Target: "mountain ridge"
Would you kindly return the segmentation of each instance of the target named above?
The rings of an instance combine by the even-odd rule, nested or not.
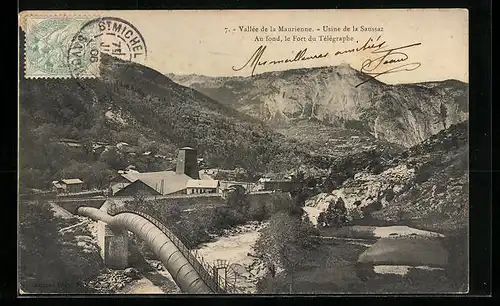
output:
[[[193,73],[187,74],[178,74],[170,72],[164,74],[166,77],[175,82],[180,80],[184,83],[188,84],[197,78],[204,79],[218,79],[222,80],[237,79],[251,79],[253,78],[267,76],[283,72],[289,72],[309,70],[316,70],[328,68],[343,67],[348,67],[356,71],[361,74],[363,73],[348,64],[342,63],[343,64],[303,68],[293,68],[289,69],[272,71],[268,71],[256,74],[253,76],[216,76]],[[386,83],[377,79],[378,78],[373,78],[373,80],[388,86],[409,85],[439,84],[440,83],[457,83],[464,86],[469,83],[456,79],[450,78],[440,80],[418,81],[414,82],[398,83]],[[370,78],[367,74],[366,78]],[[190,85],[183,85],[186,86]]]
[[[378,138],[407,147],[411,147],[452,124],[465,120],[468,116],[467,96],[468,92],[467,84],[457,80],[434,81],[406,84],[386,84],[367,75],[347,65],[294,69],[282,71],[266,72],[250,77],[209,77],[194,75],[177,76],[173,74],[167,74],[173,81],[193,88],[222,103],[263,121],[272,127],[293,125],[298,120],[316,120],[328,125],[337,126],[355,125]],[[368,81],[357,88],[356,84]]]

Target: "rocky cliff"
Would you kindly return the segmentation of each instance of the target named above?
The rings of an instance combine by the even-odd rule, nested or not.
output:
[[[453,80],[412,84],[390,85],[375,80],[371,80],[356,87],[360,83],[367,80],[368,76],[346,65],[272,72],[260,74],[252,77],[222,77],[218,78],[193,75],[183,76],[167,75],[177,83],[191,87],[224,104],[232,107],[241,112],[262,120],[275,127],[286,128],[294,125],[298,121],[307,120],[337,127],[343,127],[367,132],[377,138],[409,147],[418,143],[453,124],[466,120],[468,116],[467,95],[467,84]],[[305,138],[311,134],[304,133]]]
[[[375,173],[367,169],[356,173],[353,178],[346,179],[340,187],[335,189],[330,193],[321,193],[310,199],[306,203],[305,209],[314,224],[320,212],[325,211],[330,203],[335,203],[340,197],[344,202],[351,220],[364,218],[388,224],[408,224],[423,228],[441,231],[446,231],[466,227],[468,218],[468,173],[467,169],[468,159],[467,128],[468,122],[463,122],[440,132],[416,146],[412,147],[393,159],[384,163],[382,171]]]

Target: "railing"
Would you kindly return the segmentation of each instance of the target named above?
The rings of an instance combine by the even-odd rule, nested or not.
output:
[[[126,209],[118,209],[116,213],[125,213],[127,212],[136,214],[148,220],[164,233],[172,242],[177,247],[181,253],[188,261],[206,284],[216,293],[237,293],[238,291],[236,286],[228,283],[226,279],[218,274],[216,267],[209,264],[201,255],[196,252],[193,252],[185,246],[185,244],[163,224],[158,220],[142,212]]]
[[[206,193],[204,194],[177,194],[171,195],[173,194],[165,195],[158,195],[148,196],[147,195],[146,200],[162,199],[173,199],[194,198],[215,198],[220,197],[223,195],[219,193]],[[108,198],[113,199],[122,199],[124,200],[129,199],[133,199],[133,196],[111,196]]]

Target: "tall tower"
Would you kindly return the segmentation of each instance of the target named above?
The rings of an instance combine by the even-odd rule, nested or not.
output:
[[[197,161],[197,151],[190,147],[184,147],[179,150],[177,161],[176,172],[178,174],[185,174],[194,179],[199,179],[199,173]]]

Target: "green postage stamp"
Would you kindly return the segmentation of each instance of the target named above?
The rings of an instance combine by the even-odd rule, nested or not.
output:
[[[114,17],[103,17],[95,18],[77,15],[61,16],[55,15],[33,16],[27,15],[22,22],[24,26],[24,72],[25,78],[94,78],[99,76],[99,69],[101,54],[105,53],[126,61],[139,61],[145,58],[147,52],[145,42],[141,34],[133,25],[122,19]]]
[[[68,53],[73,40],[84,24],[91,19],[69,17],[46,17],[26,18],[26,23],[24,43],[24,72],[26,78],[59,78],[70,77],[74,75],[68,61]],[[98,69],[91,67],[98,63],[98,59],[94,65],[90,60],[85,62],[85,66],[80,73],[80,77],[94,77]]]

